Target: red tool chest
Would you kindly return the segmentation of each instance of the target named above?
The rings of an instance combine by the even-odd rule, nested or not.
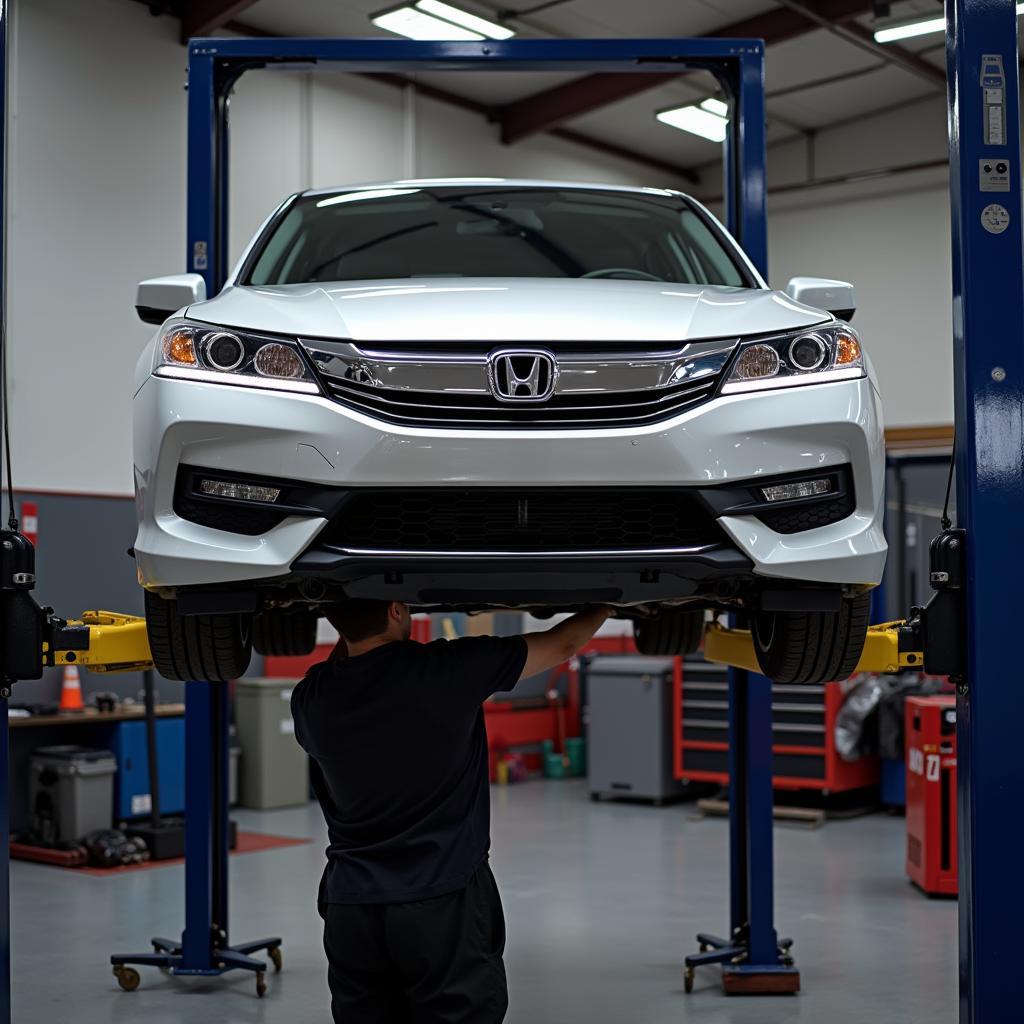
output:
[[[841,759],[836,749],[834,737],[836,717],[845,697],[844,683],[832,682],[824,684],[772,684],[773,785],[776,790],[815,790],[828,796],[878,784],[880,771],[877,757],[864,757],[850,763]],[[675,684],[675,776],[683,781],[728,783],[728,733],[729,711],[728,668],[704,661],[699,654],[677,661]]]
[[[956,895],[958,891],[957,856],[957,813],[956,698],[951,695],[908,697],[905,703],[906,767],[906,829],[907,835],[906,872],[913,883],[930,895]]]

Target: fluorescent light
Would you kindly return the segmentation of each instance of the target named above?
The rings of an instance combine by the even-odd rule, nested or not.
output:
[[[727,118],[729,110],[728,104],[716,98],[709,98],[700,103],[700,107],[704,110],[723,118]]]
[[[721,142],[725,140],[728,128],[728,119],[701,107],[692,105],[666,110],[656,113],[657,120],[672,127],[683,130],[715,142]]]
[[[441,0],[413,0],[415,1],[370,16],[371,22],[379,28],[416,40],[441,41],[479,41],[485,39],[505,40],[514,35],[514,31],[499,24],[466,11]]]
[[[933,18],[896,25],[874,31],[874,40],[879,43],[887,43],[929,34],[937,34],[945,31],[946,24],[945,17]],[[1018,16],[1024,14],[1024,3],[1017,3],[1016,12]]]
[[[470,13],[439,0],[417,0],[415,6],[418,10],[479,33],[491,39],[502,40],[512,37],[516,32],[501,25]]]
[[[412,7],[405,7],[371,16],[370,21],[378,27],[414,40],[427,41],[482,41],[485,37],[481,34],[419,11]]]
[[[899,25],[892,26],[875,31],[874,36],[875,41],[879,43],[885,43],[944,31],[946,24],[945,18],[940,17]]]
[[[370,199],[379,199],[416,193],[421,190],[415,188],[401,189],[387,188],[383,189],[370,189],[353,191],[330,197],[317,202],[317,208]]]

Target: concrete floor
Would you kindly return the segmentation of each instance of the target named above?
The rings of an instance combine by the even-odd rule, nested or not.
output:
[[[793,936],[805,992],[796,997],[724,998],[714,968],[699,972],[693,995],[683,995],[681,962],[697,930],[721,931],[725,925],[727,882],[727,822],[696,819],[692,804],[665,808],[589,802],[583,782],[535,782],[494,792],[494,869],[503,891],[509,930],[507,960],[511,997],[508,1024],[660,1024],[676,1020],[709,1024],[778,1024],[795,1021],[834,1024],[942,1024],[955,1021],[956,967],[956,903],[927,900],[903,878],[904,821],[882,815],[830,823],[816,832],[785,825],[776,828],[777,916],[781,929]],[[311,845],[231,858],[232,935],[240,940],[276,933],[284,937],[285,971],[270,980],[267,998],[257,1001],[251,976],[237,972],[218,980],[175,978],[144,968],[140,990],[121,993],[106,962],[110,952],[145,949],[152,934],[177,935],[183,924],[183,869],[173,866],[103,880],[20,862],[12,866],[14,1019],[25,1024],[288,1022],[329,1022],[327,988],[314,895],[322,863],[324,832],[317,807],[310,807],[271,813],[236,812],[242,828],[271,833],[314,837]]]

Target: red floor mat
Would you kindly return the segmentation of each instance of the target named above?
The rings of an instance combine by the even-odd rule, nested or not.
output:
[[[237,848],[231,851],[232,855],[255,853],[276,849],[308,844],[312,840],[305,838],[298,838],[241,831],[238,834]],[[184,864],[184,857],[161,861],[153,861],[142,864],[111,868],[87,867],[75,867],[56,864],[51,866],[61,867],[81,874],[104,877],[170,866]]]

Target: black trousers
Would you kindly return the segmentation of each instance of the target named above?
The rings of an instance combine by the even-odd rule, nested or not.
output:
[[[501,1024],[509,1004],[504,966],[505,924],[499,893],[488,864],[484,862],[463,890],[419,902],[399,904],[351,905],[328,904],[322,908],[325,921],[324,942],[329,964],[329,976],[334,1024]]]

